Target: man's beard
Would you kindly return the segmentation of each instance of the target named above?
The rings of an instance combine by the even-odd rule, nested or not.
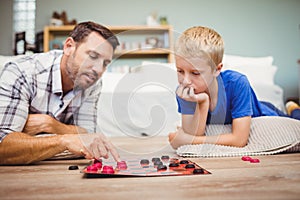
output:
[[[97,79],[91,82],[87,82],[84,80],[83,80],[79,77],[77,77],[74,82],[74,89],[75,91],[78,90],[76,91],[80,90],[84,90],[90,87],[96,83],[97,81]]]

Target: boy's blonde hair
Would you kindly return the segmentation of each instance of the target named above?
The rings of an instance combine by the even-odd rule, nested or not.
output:
[[[224,43],[222,38],[217,32],[212,29],[205,27],[200,26],[196,26],[188,29],[178,38],[175,50],[176,55],[187,58],[194,58],[199,57],[207,60],[209,65],[214,69],[218,64],[222,62],[224,51]]]

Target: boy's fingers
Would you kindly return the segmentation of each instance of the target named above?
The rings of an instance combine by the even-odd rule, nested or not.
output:
[[[176,91],[176,94],[181,97],[182,95],[182,94],[184,87],[181,85],[180,84]]]
[[[186,98],[189,96],[189,88],[187,87],[183,89],[182,96]]]
[[[194,97],[195,96],[194,89],[192,86],[189,91],[189,95],[192,97]]]

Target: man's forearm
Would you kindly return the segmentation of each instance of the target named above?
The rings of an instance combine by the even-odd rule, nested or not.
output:
[[[57,134],[59,135],[68,134],[84,134],[88,132],[83,128],[75,125],[67,125],[57,121],[57,123],[52,125],[51,127],[48,127],[52,130],[48,132],[50,133]]]
[[[3,165],[27,164],[43,160],[51,157],[66,150],[66,147],[61,144],[61,136],[41,137],[41,138],[30,136],[26,134],[19,132],[14,132],[7,135],[0,144],[0,156],[1,154],[0,164]]]
[[[60,135],[69,134],[83,134],[88,132],[85,129],[78,126],[72,125],[68,125],[63,123],[48,115],[44,114],[29,114],[28,117],[27,121],[22,132],[27,134],[30,135],[35,135],[42,132]]]

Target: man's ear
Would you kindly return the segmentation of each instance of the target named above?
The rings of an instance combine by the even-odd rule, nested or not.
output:
[[[76,44],[76,43],[72,37],[68,37],[65,41],[63,48],[63,50],[64,54],[68,56],[72,54],[71,53],[75,50]]]

